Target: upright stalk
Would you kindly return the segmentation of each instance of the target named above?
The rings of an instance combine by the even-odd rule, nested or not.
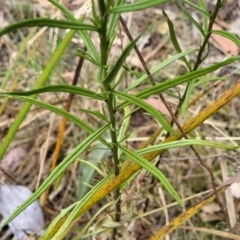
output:
[[[209,21],[208,28],[203,40],[203,42],[200,48],[198,53],[197,58],[192,71],[196,71],[199,67],[202,62],[206,57],[207,55],[204,58],[203,55],[204,51],[208,43],[212,33],[212,28],[220,8],[221,8],[224,3],[224,0],[217,0],[214,10],[211,14]],[[211,169],[202,159],[199,153],[192,147],[194,146],[190,146],[193,151],[201,164],[209,173],[212,183],[214,192],[216,196],[216,198],[220,206],[222,211],[225,215],[228,227],[230,230],[229,218],[228,214],[225,208],[220,200],[219,196],[217,192],[214,175],[212,170]],[[183,95],[179,102],[175,112],[173,120],[178,117],[178,115],[180,111],[182,105],[185,100],[186,96],[189,86],[190,82],[188,82],[187,86]],[[184,131],[183,135],[186,139],[187,137]],[[172,123],[174,122],[176,121],[172,121]]]
[[[116,117],[115,110],[115,99],[111,85],[111,83],[103,82],[107,75],[107,66],[108,54],[109,42],[107,34],[107,26],[108,18],[107,9],[111,4],[108,0],[106,4],[103,0],[98,0],[100,15],[100,23],[101,23],[99,32],[100,36],[100,43],[101,59],[100,80],[103,84],[104,90],[108,96],[106,101],[109,114],[109,120],[111,124],[110,131],[112,145],[111,146],[112,156],[113,154],[114,168],[115,176],[119,175],[120,169],[118,156],[117,139]],[[120,194],[120,190],[116,189],[114,193],[114,198],[116,202],[115,209],[115,221],[118,222],[120,221],[121,207]],[[116,239],[117,234],[117,230],[118,229],[114,228],[112,234],[112,240]]]
[[[215,6],[214,11],[212,12],[208,26],[207,32],[203,40],[203,42],[200,48],[198,53],[197,58],[192,71],[196,71],[198,69],[204,58],[202,58],[203,53],[208,43],[212,33],[212,28],[218,13],[220,8],[222,7],[222,0],[217,0],[217,2]],[[182,105],[186,97],[187,92],[189,85],[189,83],[188,83],[185,91],[182,98],[180,100],[178,105],[176,109],[175,116],[177,117],[181,108]]]

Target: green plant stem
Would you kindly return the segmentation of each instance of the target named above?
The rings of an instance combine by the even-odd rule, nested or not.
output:
[[[198,68],[202,61],[202,56],[206,46],[207,46],[208,43],[212,33],[211,31],[219,10],[221,8],[222,4],[221,5],[222,0],[217,0],[216,6],[215,6],[214,10],[209,19],[211,19],[210,20],[206,36],[205,37],[198,53],[197,59],[194,66],[193,71],[198,69]]]
[[[119,175],[120,171],[117,142],[116,116],[115,111],[115,99],[112,88],[110,83],[105,83],[103,82],[107,75],[107,70],[108,50],[109,44],[107,36],[107,30],[108,16],[106,6],[103,1],[99,0],[99,10],[101,15],[100,38],[101,61],[100,79],[103,83],[104,89],[107,93],[107,99],[106,101],[108,109],[110,122],[111,126],[110,127],[110,132],[112,145],[111,149],[113,157],[114,165],[114,170],[115,176]],[[116,189],[114,192],[114,198],[116,202],[115,205],[115,221],[120,223],[121,217],[121,208],[120,189]],[[116,239],[117,234],[117,230],[115,227],[112,232],[112,240]]]
[[[213,12],[210,17],[210,21],[208,27],[207,33],[199,50],[195,64],[192,71],[196,71],[202,62],[202,56],[205,49],[208,43],[211,36],[211,33],[213,25],[219,10],[221,8],[222,4],[221,5],[222,0],[217,0],[217,2]],[[180,111],[182,105],[186,97],[186,96],[190,82],[188,82],[188,83],[182,98],[180,100],[175,112],[175,116],[177,117]]]
[[[106,76],[107,71],[106,70],[108,55],[108,48],[107,33],[107,24],[108,16],[103,16],[102,18],[102,22],[100,30],[100,40],[101,58],[101,64],[102,66],[100,76],[101,76],[101,80],[104,80]],[[109,90],[108,88],[107,90]]]
[[[205,36],[202,44],[199,50],[195,64],[192,71],[196,71],[202,62],[202,56],[205,49],[208,43],[212,33],[212,28],[217,15],[219,10],[220,9],[222,5],[221,2],[222,2],[221,0],[217,0],[217,2],[213,12],[210,17],[210,20],[206,36]],[[175,116],[177,117],[181,108],[182,105],[186,97],[187,92],[190,82],[188,82],[188,83],[182,98],[181,98],[179,103],[176,109]]]
[[[111,125],[110,130],[112,145],[112,151],[114,162],[114,170],[115,176],[119,175],[120,169],[118,155],[117,141],[117,137],[116,120],[114,107],[113,105],[115,101],[113,94],[113,93],[110,92],[109,97],[107,101],[108,108],[110,117],[110,121]],[[116,213],[115,214],[115,220],[116,222],[120,222],[121,218],[121,203],[120,194],[120,190],[119,188],[114,191],[114,198],[116,202],[115,209]],[[115,228],[113,231],[113,238],[114,240],[117,233],[116,229]]]

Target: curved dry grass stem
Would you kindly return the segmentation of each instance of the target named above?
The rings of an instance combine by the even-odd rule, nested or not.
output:
[[[215,192],[213,192],[197,203],[184,212],[182,213],[167,225],[166,225],[160,230],[152,237],[151,236],[151,240],[158,240],[165,239],[163,238],[177,228],[191,217],[197,213],[203,206],[211,202],[215,199],[216,195]],[[233,176],[217,188],[218,194],[223,192],[236,181],[239,181],[240,177],[240,171]],[[229,238],[230,236],[232,234],[229,234]]]

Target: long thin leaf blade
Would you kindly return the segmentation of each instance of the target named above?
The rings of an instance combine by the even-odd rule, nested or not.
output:
[[[188,86],[186,90],[186,95],[184,101],[182,105],[181,118],[185,118],[186,113],[190,102],[193,89],[194,81],[193,79],[192,81],[190,81]]]
[[[79,110],[83,112],[85,112],[89,114],[91,114],[103,120],[104,121],[108,122],[108,121],[107,117],[98,111],[93,111],[81,108]]]
[[[157,151],[174,148],[178,148],[192,145],[195,146],[203,146],[219,148],[228,149],[235,149],[240,148],[240,146],[234,146],[220,143],[211,141],[204,140],[188,139],[182,139],[184,140],[179,140],[171,142],[158,144],[141,149],[136,151],[137,154],[141,155],[151,153]],[[123,161],[129,158],[126,157],[121,158],[121,160]],[[177,157],[176,160],[177,162]]]
[[[57,85],[50,85],[39,88],[33,90],[27,91],[23,91],[13,92],[9,93],[10,95],[21,96],[30,96],[36,94],[50,92],[65,92],[88,97],[95,99],[101,100],[105,100],[104,96],[102,96],[93,91],[84,88],[71,85],[64,84],[61,84]],[[8,93],[4,93],[7,94],[9,94]]]
[[[147,0],[143,0],[131,4],[127,4],[120,6],[114,7],[109,10],[110,13],[119,13],[128,12],[137,11],[152,7],[169,2],[169,0],[150,0],[152,1]]]
[[[91,39],[91,38],[87,32],[82,30],[83,31],[78,31],[78,32],[83,40],[89,53],[94,61],[95,63],[96,61],[97,65],[100,65],[100,59],[96,49]],[[79,22],[78,18],[77,20],[74,15],[55,0],[49,0],[49,2],[50,2],[66,15],[67,17],[73,21],[75,21]],[[83,16],[80,21],[83,21],[83,17],[84,18]]]
[[[226,60],[219,63],[217,63],[209,67],[201,69],[199,69],[196,71],[190,72],[179,77],[172,79],[166,80],[165,82],[157,84],[139,92],[134,96],[141,98],[146,98],[150,96],[166,90],[170,88],[174,87],[178,85],[189,81],[205,75],[209,73],[213,72],[222,67],[230,64],[240,59],[240,56],[235,56],[237,57],[232,57]],[[129,104],[130,103],[125,102],[121,104],[116,108],[118,109],[122,108]]]
[[[116,28],[118,21],[120,13],[114,13],[116,14],[111,14],[108,22],[108,25],[107,34],[109,40],[116,32]],[[124,2],[124,0],[117,0],[115,5],[116,7],[122,5]]]
[[[188,4],[188,5],[201,12],[205,14],[206,16],[211,17],[211,14],[207,11],[201,7],[195,4],[190,1],[186,0],[183,1]]]
[[[148,97],[157,93],[160,91],[166,90],[170,88],[174,87],[178,85],[189,81],[205,75],[209,73],[213,72],[224,66],[228,65],[240,59],[240,56],[236,56],[228,59],[219,63],[217,63],[209,67],[203,68],[196,71],[190,72],[183,75],[179,77],[169,80],[168,80],[163,83],[156,84],[156,85],[151,87],[148,89],[142,91],[135,95],[142,98]],[[152,93],[149,95],[147,94]]]
[[[126,93],[113,91],[115,92],[113,93],[120,97],[142,108],[147,112],[151,114],[151,116],[154,116],[159,122],[165,130],[173,134],[176,132],[174,130],[162,114],[153,107],[147,103],[140,99],[134,96],[128,94]]]
[[[212,30],[212,33],[222,36],[232,41],[238,46],[240,46],[240,40],[235,34],[222,30]]]
[[[194,49],[192,50],[188,50],[177,54],[154,67],[151,71],[150,70],[151,74],[153,74],[157,72],[167,66],[172,63],[176,60],[184,56],[188,55],[197,51],[198,51],[198,49]],[[137,86],[148,78],[147,74],[145,74],[138,79],[126,89],[125,88],[124,92],[127,92]]]
[[[134,152],[119,144],[118,145],[118,146],[128,157],[136,162],[144,168],[150,172],[156,177],[157,177],[164,186],[166,189],[174,198],[179,204],[181,207],[182,205],[182,201],[180,197],[179,197],[177,193],[172,186],[169,181],[160,170],[151,163],[145,159]]]
[[[58,176],[59,178],[64,171],[83,153],[90,145],[92,143],[96,140],[109,128],[109,124],[104,126],[90,135],[84,140],[75,148],[72,151],[68,156],[64,158],[64,159],[54,170],[36,191],[33,195],[14,211],[11,215],[0,227],[1,228],[6,225],[10,222],[32,203],[58,178]]]
[[[92,197],[95,193],[97,193],[100,188],[111,178],[113,174],[109,174],[108,176],[104,178],[95,185],[76,205],[69,216],[68,216],[66,220],[59,230],[57,232],[55,236],[50,239],[55,240],[62,239],[63,235],[65,236],[68,228],[70,227],[76,218],[79,211]],[[51,232],[51,229],[49,229],[49,232]]]
[[[146,148],[139,150],[136,151],[136,153],[141,154],[145,154],[153,152],[158,150],[167,149],[176,148],[193,145],[205,146],[218,148],[231,149],[236,149],[240,147],[240,146],[238,146],[228,145],[216,142],[204,140],[188,139],[184,139],[180,141],[178,141],[180,140],[167,143],[159,144],[153,146],[149,146]]]
[[[201,10],[202,14],[203,24],[202,24],[205,35],[206,34],[208,29],[208,21],[209,17],[202,11]],[[199,0],[200,8],[204,10],[204,11],[208,11],[206,9],[206,5],[204,0]]]
[[[175,49],[179,54],[180,52],[181,54],[182,50],[179,44],[175,33],[174,26],[172,22],[166,13],[163,10],[163,14],[167,19],[167,21],[169,29],[170,37]],[[191,71],[191,67],[185,56],[184,56],[180,58],[186,65],[188,67],[189,71]]]
[[[191,23],[193,23],[202,35],[204,37],[205,34],[202,28],[198,22],[190,15],[186,9],[183,9],[185,8],[181,6],[183,5],[179,4],[180,3],[176,0],[175,1],[175,2],[181,10],[186,17],[188,18]]]
[[[106,77],[103,82],[104,85],[108,85],[114,80],[123,64],[125,60],[129,54],[130,52],[134,47],[138,39],[138,38],[133,41],[126,47],[121,55],[118,59],[114,66]]]
[[[207,77],[199,78],[197,82],[196,80],[193,85],[194,88],[198,86],[209,82],[212,81],[222,80],[223,81],[227,80],[227,77],[220,77],[216,76],[214,77]]]
[[[123,109],[124,111],[124,115],[123,120],[121,126],[119,130],[118,136],[118,140],[117,141],[122,143],[126,138],[127,135],[127,131],[129,126],[131,115],[130,107],[128,106]],[[118,149],[118,158],[120,159],[122,153],[120,149]]]
[[[82,30],[88,30],[97,31],[98,29],[93,25],[80,23],[75,21],[57,20],[45,18],[38,18],[36,19],[29,19],[14,23],[9,25],[5,27],[0,30],[0,36],[1,36],[12,31],[16,30],[20,28],[29,27],[54,27],[63,29]]]
[[[74,123],[82,128],[89,133],[91,133],[95,132],[95,129],[91,128],[87,123],[83,121],[79,118],[68,112],[63,109],[57,107],[47,103],[28,97],[11,95],[11,94],[0,93],[0,96],[6,96],[10,98],[13,98],[25,101],[26,102],[39,106],[56,113],[64,117],[70,121]],[[101,142],[107,146],[108,146],[108,143],[102,138],[100,138]]]

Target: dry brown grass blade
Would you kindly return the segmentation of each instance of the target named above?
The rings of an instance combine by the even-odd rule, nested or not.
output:
[[[188,230],[197,231],[210,234],[222,237],[222,239],[226,239],[239,240],[240,238],[240,236],[238,235],[227,232],[220,231],[218,230],[205,228],[195,227],[189,227],[183,226],[185,227],[180,227],[180,228]]]
[[[216,195],[214,192],[213,192],[202,200],[190,208],[186,211],[182,213],[178,216],[171,222],[167,225],[164,226],[156,235],[151,238],[151,240],[159,240],[163,239],[166,235],[170,234],[172,231],[176,229],[191,217],[197,213],[203,206],[209,203],[215,199]],[[217,192],[220,193],[224,192],[229,186],[235,182],[240,180],[240,172],[239,172],[236,174],[224,183],[219,187],[217,188]]]
[[[240,82],[239,82],[221,95],[217,100],[213,102],[209,105],[197,115],[187,122],[183,127],[183,129],[186,134],[189,133],[201,124],[207,119],[215,113],[222,107],[228,103],[233,99],[240,94]],[[122,183],[128,179],[139,170],[142,168],[139,164],[135,163],[123,171],[121,171],[119,175],[110,180],[96,193],[92,197],[80,211],[79,210],[78,216],[75,221],[77,221],[79,217],[83,214],[95,204],[109,194],[115,189],[119,187]],[[181,132],[178,131],[175,135],[168,137],[163,143],[175,141],[180,139],[183,137]],[[156,157],[164,151],[160,150],[144,155],[144,158],[150,161]],[[53,229],[53,231],[46,237],[50,239],[58,229],[59,225]],[[62,224],[65,220],[61,220]]]

